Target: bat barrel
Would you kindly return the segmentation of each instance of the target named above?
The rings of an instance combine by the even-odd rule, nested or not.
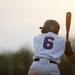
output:
[[[68,39],[69,35],[70,28],[71,20],[71,12],[67,12],[66,15],[66,41],[70,40]]]
[[[70,29],[71,19],[71,12],[67,12],[66,15],[66,30],[68,33]]]

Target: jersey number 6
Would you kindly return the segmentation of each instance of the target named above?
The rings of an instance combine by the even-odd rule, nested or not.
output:
[[[51,42],[55,40],[54,39],[53,37],[45,37],[43,45],[43,48],[48,49],[52,49],[53,47],[53,42]]]

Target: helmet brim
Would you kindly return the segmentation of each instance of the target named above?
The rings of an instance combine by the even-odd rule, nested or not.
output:
[[[39,27],[39,29],[42,29],[44,27]]]

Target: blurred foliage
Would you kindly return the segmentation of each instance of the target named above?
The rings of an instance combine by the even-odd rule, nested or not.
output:
[[[0,54],[0,75],[27,75],[29,68],[32,62],[32,59],[33,53],[31,52],[32,51],[26,48],[21,48],[18,52],[12,53],[13,52]]]
[[[33,53],[31,49],[30,51],[30,49],[26,47],[27,48],[21,48],[16,52],[11,52],[1,53],[0,56],[0,75],[27,75],[28,72],[31,64],[32,62]],[[73,64],[69,61],[65,55],[64,56],[62,59],[62,62],[59,67],[62,74],[63,75],[75,75],[74,68],[75,70],[75,64]],[[72,41],[73,45],[73,46],[75,50],[75,44],[73,39],[73,43]]]

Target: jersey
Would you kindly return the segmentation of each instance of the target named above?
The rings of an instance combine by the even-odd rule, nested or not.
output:
[[[61,37],[51,32],[46,33],[42,34],[41,34],[35,37],[34,37],[33,41],[34,53],[34,57],[33,58],[37,57],[42,58],[44,58],[55,61],[55,62],[60,63],[61,57],[63,56],[65,49],[65,40]]]

